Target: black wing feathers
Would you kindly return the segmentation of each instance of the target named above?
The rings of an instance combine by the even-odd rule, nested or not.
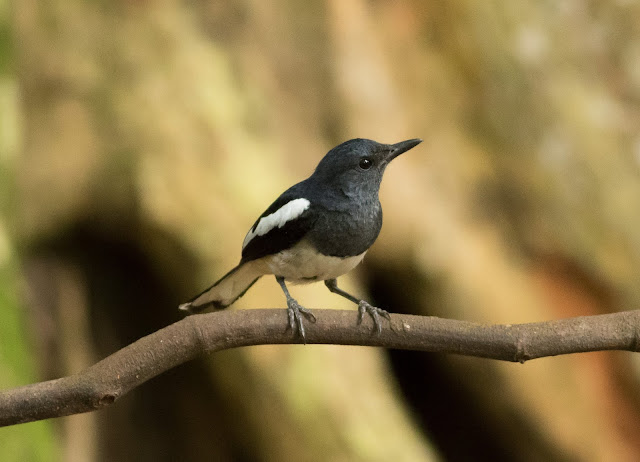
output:
[[[301,215],[287,222],[281,227],[275,227],[263,235],[257,235],[252,238],[242,251],[242,262],[246,262],[274,254],[291,247],[301,240],[312,228],[315,221],[315,216],[313,204],[311,204]],[[303,197],[295,193],[298,185],[296,185],[285,192],[268,207],[256,221],[250,231],[255,231],[260,219],[273,213],[292,200]]]

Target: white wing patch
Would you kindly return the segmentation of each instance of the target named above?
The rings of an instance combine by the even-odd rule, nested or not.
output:
[[[295,199],[287,203],[271,214],[263,217],[258,221],[257,225],[248,232],[243,243],[242,249],[244,249],[255,236],[261,236],[266,234],[273,229],[277,227],[279,228],[288,222],[300,216],[304,211],[308,209],[310,205],[310,201],[303,198]]]

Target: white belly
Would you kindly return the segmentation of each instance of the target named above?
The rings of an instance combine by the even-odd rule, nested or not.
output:
[[[355,268],[362,260],[366,252],[352,257],[336,257],[319,255],[308,243],[302,242],[295,247],[261,259],[265,267],[265,272],[280,276],[293,283],[307,283],[337,278]]]

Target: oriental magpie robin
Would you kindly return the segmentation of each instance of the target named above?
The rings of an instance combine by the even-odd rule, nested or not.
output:
[[[255,222],[244,239],[240,263],[210,287],[179,308],[192,314],[210,307],[219,309],[229,306],[239,298],[263,275],[274,274],[287,300],[290,329],[297,329],[304,342],[305,332],[301,314],[314,323],[316,318],[311,311],[303,307],[290,295],[285,282],[304,283],[323,281],[329,290],[358,304],[360,323],[365,312],[371,315],[377,332],[381,331],[380,316],[390,318],[387,312],[338,288],[336,278],[346,273],[358,265],[379,234],[382,224],[382,211],[378,195],[380,185],[385,168],[394,158],[421,143],[420,138],[389,145],[366,139],[354,139],[345,142],[330,150],[320,162],[311,176],[282,193]]]

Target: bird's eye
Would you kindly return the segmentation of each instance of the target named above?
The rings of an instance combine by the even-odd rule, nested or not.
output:
[[[368,170],[373,164],[373,163],[371,159],[367,157],[363,157],[359,162],[359,167],[364,170]]]

